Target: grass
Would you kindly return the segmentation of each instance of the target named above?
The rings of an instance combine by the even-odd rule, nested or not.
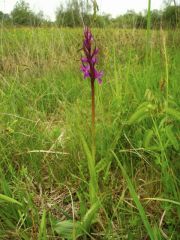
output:
[[[79,239],[173,239],[178,239],[180,210],[179,205],[180,198],[179,189],[179,139],[180,135],[178,126],[180,117],[179,106],[180,51],[178,30],[170,32],[156,31],[150,31],[149,53],[147,58],[147,38],[146,31],[141,30],[93,29],[97,44],[100,48],[100,69],[104,69],[103,86],[96,85],[96,169],[99,185],[100,208],[96,221],[91,220],[95,208],[90,208],[89,195],[89,172],[91,154],[88,149],[91,144],[91,109],[90,87],[88,80],[83,80],[79,70],[81,53],[82,29],[30,29],[26,28],[14,29],[7,29],[3,28],[1,36],[0,59],[0,132],[0,239],[62,239],[56,234],[63,231],[61,221],[65,220],[64,224],[69,228],[70,239],[72,230],[72,238],[83,234],[74,232],[74,228],[79,224],[89,231]]]

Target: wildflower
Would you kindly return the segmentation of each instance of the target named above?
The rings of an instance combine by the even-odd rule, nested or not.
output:
[[[81,70],[84,74],[84,78],[90,78],[91,88],[91,114],[92,120],[91,124],[92,136],[92,156],[91,161],[89,161],[90,182],[89,184],[90,188],[89,190],[90,196],[90,200],[92,204],[93,207],[95,202],[96,204],[98,201],[97,195],[99,187],[97,178],[96,173],[95,161],[96,143],[95,122],[96,117],[95,106],[95,81],[96,79],[100,85],[102,81],[103,72],[96,69],[96,65],[98,62],[98,58],[97,58],[99,51],[99,49],[95,46],[94,41],[94,39],[90,30],[87,26],[84,29],[84,34],[83,45],[82,49],[84,53],[84,55],[86,55],[81,58],[82,65],[81,66]]]
[[[85,55],[86,56],[81,58],[82,66],[81,65],[81,70],[84,74],[84,78],[90,78],[92,83],[97,79],[98,83],[101,84],[102,82],[102,80],[103,72],[97,70],[95,65],[96,65],[98,61],[97,56],[99,52],[99,49],[95,46],[93,50],[93,43],[94,39],[90,30],[88,27],[85,27],[84,31],[83,50]]]

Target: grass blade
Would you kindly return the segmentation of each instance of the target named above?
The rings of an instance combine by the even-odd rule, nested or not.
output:
[[[81,133],[80,135],[81,139],[85,153],[87,157],[88,163],[89,172],[90,176],[89,189],[91,205],[92,205],[97,202],[97,196],[98,188],[96,172],[95,164],[95,160],[92,155],[87,143],[85,140],[83,135]]]
[[[82,224],[83,224],[83,228],[87,231],[89,231],[89,229],[92,223],[96,216],[96,215],[98,212],[100,206],[99,202],[96,202],[96,203],[92,205],[92,206],[87,212],[84,217]]]
[[[112,152],[117,162],[117,163],[121,170],[124,178],[125,178],[126,181],[131,195],[135,203],[140,215],[146,229],[149,236],[151,240],[155,240],[154,239],[153,229],[152,229],[150,224],[146,215],[143,207],[140,201],[139,200],[138,196],[132,183],[130,179],[122,165],[118,158],[114,152]]]
[[[19,202],[13,198],[7,196],[2,194],[0,194],[0,200],[1,200],[11,203],[16,204],[20,206],[22,206],[22,203]]]
[[[39,231],[38,240],[42,240],[40,239],[46,240],[47,239],[46,236],[46,211],[44,208],[43,212],[41,222]]]

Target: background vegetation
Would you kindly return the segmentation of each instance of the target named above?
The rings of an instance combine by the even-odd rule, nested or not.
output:
[[[0,240],[16,239],[32,240],[57,239],[87,239],[105,240],[116,239],[138,240],[143,239],[159,240],[167,239],[178,240],[180,228],[180,209],[179,174],[180,170],[179,157],[179,147],[180,131],[179,127],[180,113],[179,89],[180,69],[180,32],[177,17],[175,23],[162,21],[161,30],[157,30],[151,21],[152,29],[148,32],[144,29],[136,29],[134,23],[130,21],[134,29],[120,29],[112,20],[101,28],[92,28],[93,34],[96,40],[96,44],[100,49],[99,68],[104,70],[103,85],[96,84],[96,169],[100,191],[99,196],[101,205],[95,220],[91,222],[90,227],[84,234],[78,238],[74,230],[80,222],[92,218],[93,211],[89,212],[89,183],[88,160],[90,156],[88,149],[91,143],[91,105],[89,81],[83,79],[80,69],[80,62],[82,42],[82,28],[75,27],[74,22],[69,20],[69,26],[74,28],[65,28],[69,18],[62,19],[60,10],[65,14],[68,8],[58,10],[59,25],[41,19],[41,24],[49,24],[54,27],[29,28],[37,21],[37,15],[30,10],[27,4],[21,2],[17,4],[10,16],[2,14],[3,18],[0,37],[0,206]],[[81,9],[76,18],[82,17],[92,24],[97,24],[95,19],[104,17],[98,16],[88,20],[93,15],[81,15]],[[17,15],[24,16],[20,10],[22,6],[28,14],[27,22]],[[5,25],[5,18],[10,27]],[[11,27],[15,25],[27,27]]]
[[[103,27],[107,26],[111,27],[128,28],[137,28],[146,29],[147,23],[147,10],[143,13],[137,13],[132,10],[128,10],[126,14],[113,18],[109,14],[100,15],[96,14],[96,17],[94,17],[93,8],[92,4],[88,1],[78,0],[74,0],[68,1],[65,5],[61,4],[59,8],[56,11],[56,19],[54,22],[47,20],[43,14],[43,12],[35,13],[31,10],[28,3],[23,0],[19,0],[14,7],[14,8],[10,14],[3,14],[3,12],[0,12],[0,21],[6,25],[27,26],[48,26],[71,27],[82,27],[82,18],[86,25],[90,25],[94,27]],[[164,10],[151,10],[151,28],[155,29],[159,29],[160,27],[173,28],[180,26],[180,6],[176,3],[173,5],[168,2],[164,2]]]

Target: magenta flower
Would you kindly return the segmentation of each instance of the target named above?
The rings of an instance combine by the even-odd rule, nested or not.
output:
[[[84,78],[90,77],[90,66],[88,65],[86,66],[81,66],[81,70],[84,74]]]
[[[97,48],[92,46],[94,39],[90,30],[88,27],[85,27],[84,31],[83,50],[85,55],[86,56],[81,58],[82,66],[81,65],[81,70],[84,74],[84,78],[90,77],[92,83],[93,82],[97,79],[99,84],[103,83],[102,82],[102,80],[103,72],[97,70],[95,65],[96,65],[98,61],[97,56],[99,52],[99,49]]]

